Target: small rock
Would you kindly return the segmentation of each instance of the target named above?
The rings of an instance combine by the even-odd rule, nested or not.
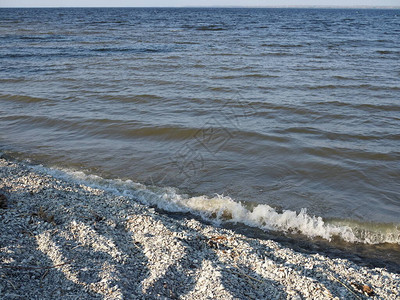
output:
[[[7,197],[5,195],[0,193],[0,209],[6,209],[7,207]]]

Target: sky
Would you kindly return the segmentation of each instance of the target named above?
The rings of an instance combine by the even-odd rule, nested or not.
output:
[[[0,7],[162,7],[201,6],[286,6],[312,6],[314,5],[321,6],[400,6],[400,0],[111,0],[113,1],[107,0],[0,0]]]

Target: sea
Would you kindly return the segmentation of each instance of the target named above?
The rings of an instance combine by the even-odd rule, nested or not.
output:
[[[54,173],[108,189],[159,209],[165,213],[191,215],[212,223],[257,236],[285,238],[291,243],[324,244],[320,248],[338,248],[400,261],[400,10],[392,9],[200,8],[55,8],[25,9],[1,8],[0,13],[0,152],[8,157],[25,161]]]

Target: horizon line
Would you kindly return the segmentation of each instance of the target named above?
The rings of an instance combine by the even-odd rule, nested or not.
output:
[[[352,5],[348,6],[342,5],[282,5],[254,6],[239,6],[217,5],[212,6],[0,6],[0,8],[309,8],[340,9],[400,9],[400,6],[394,6],[386,5],[388,6],[370,5]]]

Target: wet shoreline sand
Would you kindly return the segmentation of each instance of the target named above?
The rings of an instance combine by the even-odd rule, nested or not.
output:
[[[400,274],[385,269],[362,266],[343,258],[332,258],[322,254],[309,254],[298,252],[275,241],[251,238],[227,229],[215,227],[196,220],[189,215],[178,218],[174,218],[124,196],[117,196],[107,191],[52,176],[28,165],[0,158],[0,193],[4,195],[0,211],[0,299],[240,299],[399,299],[400,283]]]

